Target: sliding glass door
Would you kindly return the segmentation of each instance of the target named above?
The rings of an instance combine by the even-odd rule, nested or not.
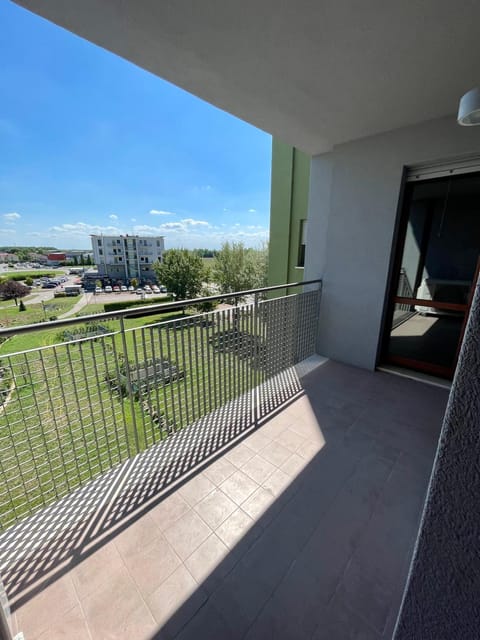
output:
[[[401,366],[448,378],[453,376],[472,295],[472,287],[477,275],[480,250],[480,173],[472,173],[459,176],[407,183],[394,272],[394,294],[391,298],[388,319],[388,338],[385,343],[383,360]]]

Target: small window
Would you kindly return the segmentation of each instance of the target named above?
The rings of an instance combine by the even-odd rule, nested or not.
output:
[[[103,256],[103,249],[99,249],[99,255],[102,256]]]
[[[100,239],[98,239],[97,243],[98,241],[98,246],[102,246],[102,240]]]
[[[304,267],[305,263],[306,234],[307,232],[307,220],[300,220],[299,239],[299,244],[297,266],[300,267]]]

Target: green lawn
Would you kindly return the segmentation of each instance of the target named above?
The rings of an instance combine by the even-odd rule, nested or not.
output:
[[[6,305],[4,301],[0,311],[0,328],[7,328],[29,324],[35,324],[47,320],[51,317],[60,315],[71,309],[78,299],[74,297],[68,297],[64,298],[54,298],[45,302],[43,307],[41,303],[29,303],[27,298],[23,299],[27,310],[19,312],[19,307]],[[9,301],[10,303],[14,305],[14,301]]]
[[[0,417],[0,474],[8,479],[0,483],[0,527],[5,527],[43,505],[48,504],[90,479],[165,437],[173,430],[180,429],[246,391],[253,383],[250,357],[240,358],[234,353],[214,349],[211,342],[215,333],[229,330],[233,318],[225,312],[216,315],[216,325],[173,312],[146,317],[125,319],[125,337],[119,333],[120,321],[112,320],[105,323],[111,334],[74,343],[63,343],[60,329],[54,329],[15,336],[0,346],[1,368],[4,372],[4,387],[15,381],[15,388]],[[148,361],[167,361],[175,365],[184,377],[166,381],[158,377],[146,381],[139,397],[122,394],[122,385],[126,379],[121,370],[126,359],[136,371],[146,371]],[[242,322],[242,331],[254,331],[248,316]]]

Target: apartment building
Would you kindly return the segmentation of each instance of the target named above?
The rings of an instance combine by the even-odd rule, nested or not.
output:
[[[161,261],[164,248],[164,236],[147,237],[129,234],[117,236],[91,235],[94,260],[97,266],[99,276],[108,278],[114,281],[128,283],[135,277],[141,284],[156,281],[156,276],[153,266],[156,261]]]

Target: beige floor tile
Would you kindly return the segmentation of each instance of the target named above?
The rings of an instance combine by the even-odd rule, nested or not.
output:
[[[197,582],[200,584],[206,580],[211,575],[214,570],[218,570],[218,568],[221,563],[229,553],[229,549],[215,534],[211,534],[193,553],[184,563]]]
[[[107,638],[125,638],[124,631],[131,616],[139,609],[143,609],[145,615],[148,619],[148,611],[138,590],[133,580],[125,568],[125,573],[107,581],[104,586],[81,602],[89,628],[94,639]]]
[[[190,511],[177,520],[169,529],[165,530],[164,535],[176,553],[184,560],[211,534],[211,530],[195,511]]]
[[[125,558],[125,563],[130,574],[134,580],[139,590],[144,597],[151,593],[168,577],[180,566],[181,562],[180,558],[174,551],[163,535],[146,546],[140,552],[130,555]]]
[[[291,456],[291,451],[276,441],[273,441],[269,446],[262,451],[262,456],[272,464],[279,467]]]
[[[149,514],[159,529],[163,531],[168,528],[183,515],[190,510],[190,506],[178,492],[174,492],[165,498],[158,504],[150,510]]]
[[[278,496],[290,485],[291,479],[285,472],[279,469],[276,469],[263,484],[262,486],[273,494],[273,495]]]
[[[233,448],[225,454],[226,458],[233,464],[238,468],[241,468],[248,460],[254,456],[254,452],[244,444],[242,443]]]
[[[219,489],[215,489],[199,503],[198,503],[194,509],[209,526],[214,530],[237,508],[237,505]]]
[[[240,505],[258,488],[258,484],[251,479],[251,478],[241,471],[237,471],[224,482],[223,482],[220,488],[226,495],[238,505]]]
[[[125,567],[123,559],[120,554],[113,541],[111,541],[99,549],[76,564],[76,565],[70,573],[78,598],[82,599],[90,595],[102,587],[109,580],[109,576],[115,576],[118,574],[123,574]]]
[[[193,604],[192,600],[198,600],[200,606],[206,596],[186,567],[182,565],[161,585],[147,598],[147,604],[155,619],[159,628],[163,628],[182,607],[186,608]],[[184,611],[185,617],[187,617],[187,611]]]
[[[35,637],[46,631],[53,625],[60,622],[68,612],[72,611],[78,604],[78,600],[70,575],[67,574],[46,587],[38,594],[33,598],[29,600],[21,607],[16,610],[17,627],[24,633],[25,638]]]
[[[276,441],[293,453],[295,453],[300,446],[305,442],[305,438],[297,433],[293,429],[288,428],[276,437]]]
[[[146,514],[128,526],[115,537],[115,544],[123,558],[129,555],[137,553],[156,538],[162,535],[154,520],[149,514]]]
[[[78,605],[63,615],[49,626],[48,630],[38,636],[30,635],[25,635],[26,640],[55,640],[94,640],[91,635],[81,607]]]
[[[257,454],[244,465],[241,470],[245,473],[258,484],[262,484],[275,469],[276,467],[267,460],[261,455]]]
[[[242,509],[252,518],[256,520],[265,514],[269,508],[275,501],[275,496],[269,491],[263,487],[259,487],[242,505]]]
[[[180,494],[189,505],[193,506],[199,502],[215,488],[215,486],[204,474],[198,474],[179,488],[178,490]]]
[[[237,467],[230,462],[226,457],[222,457],[217,460],[204,470],[203,474],[209,478],[214,484],[218,486],[236,471]]]
[[[243,511],[241,509],[237,509],[224,523],[217,528],[216,533],[229,548],[233,548],[249,530],[254,524],[254,520]]]

